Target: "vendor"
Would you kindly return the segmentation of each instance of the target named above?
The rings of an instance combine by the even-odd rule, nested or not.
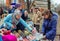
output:
[[[25,26],[30,32],[32,29],[21,17],[22,13],[21,14],[20,10],[17,10],[13,13],[15,14],[11,14],[7,15],[8,16],[4,18],[4,24],[3,25],[6,29],[11,30],[18,28],[16,26],[19,22]]]
[[[56,33],[57,21],[58,17],[57,13],[53,12],[52,12],[49,10],[45,10],[42,15],[44,16],[44,19],[42,27],[42,32],[44,36],[44,38],[47,38],[49,40],[54,41],[55,35],[56,37]]]
[[[21,4],[17,4],[15,5],[16,11],[19,10],[20,10],[22,14],[21,17],[25,22],[28,18],[28,12],[27,11],[22,9],[22,5]],[[16,31],[21,30],[23,33],[25,29],[25,27],[23,24],[22,25],[20,21],[17,25],[17,27]]]

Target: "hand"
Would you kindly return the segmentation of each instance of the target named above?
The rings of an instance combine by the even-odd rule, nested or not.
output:
[[[46,38],[46,35],[42,36],[45,38]]]
[[[43,38],[43,40],[46,40],[46,35],[44,35]]]
[[[0,29],[0,35],[3,35],[2,29]]]
[[[36,28],[33,28],[32,32],[34,35],[37,31]]]
[[[15,27],[13,24],[12,28],[14,29]]]
[[[37,37],[31,35],[29,35],[29,40],[33,40]]]
[[[2,31],[5,32],[8,30],[4,28],[3,27]]]

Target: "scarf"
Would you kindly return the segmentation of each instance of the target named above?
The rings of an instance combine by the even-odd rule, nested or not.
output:
[[[16,18],[16,14],[12,14],[12,24],[14,25],[18,25],[16,24],[20,21],[17,19]]]

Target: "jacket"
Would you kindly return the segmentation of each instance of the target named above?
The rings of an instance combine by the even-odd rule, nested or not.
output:
[[[44,19],[42,27],[42,31],[45,36],[46,34],[46,38],[50,40],[54,40],[54,39],[56,35],[56,31],[57,23],[58,15],[57,14],[53,12],[51,19]]]
[[[40,23],[42,19],[42,14],[39,10],[37,13],[35,11],[32,17],[32,22],[33,20],[34,24],[36,24],[40,25]]]
[[[6,15],[8,16],[4,18],[4,25],[8,25],[8,27],[6,28],[11,29],[12,25],[13,25],[12,22],[12,14],[8,14],[10,15]],[[20,22],[22,24],[30,31],[33,29],[31,28],[21,17],[16,25]]]

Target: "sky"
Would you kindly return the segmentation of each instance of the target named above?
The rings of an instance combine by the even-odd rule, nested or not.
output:
[[[60,0],[51,0],[51,3],[55,5],[53,6],[56,7],[60,4]]]
[[[60,0],[52,0],[50,1],[54,4],[60,4]]]

